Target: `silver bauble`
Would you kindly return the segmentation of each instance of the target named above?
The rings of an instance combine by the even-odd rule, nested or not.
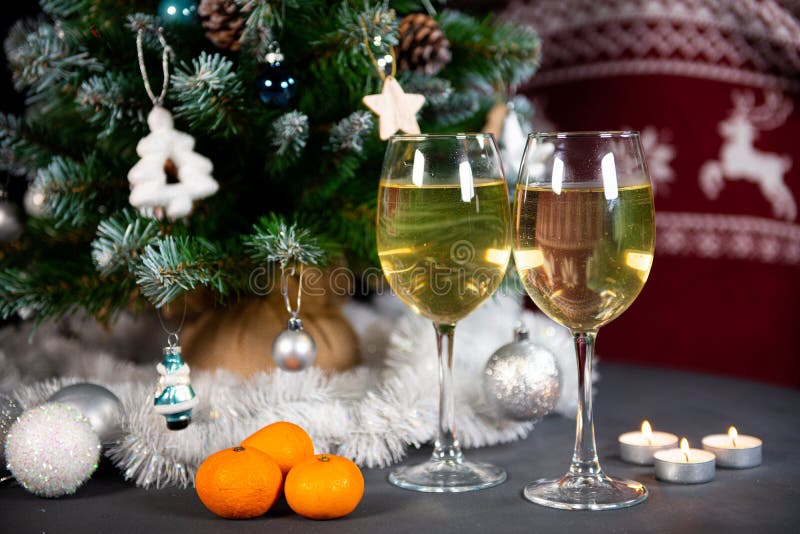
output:
[[[5,447],[6,437],[11,427],[23,411],[22,407],[13,399],[4,395],[0,394],[0,470],[5,469]]]
[[[485,367],[483,375],[483,386],[486,400],[497,416],[518,421],[528,421],[541,418],[553,411],[560,396],[560,374],[556,359],[552,352],[546,348],[528,340],[528,331],[519,326],[515,331],[515,342],[500,347],[490,358]]]
[[[287,329],[279,334],[274,341],[272,347],[272,358],[278,368],[288,371],[300,371],[313,365],[316,360],[317,348],[314,339],[303,329],[301,320],[293,317],[288,322]]]
[[[46,216],[45,201],[45,196],[43,191],[38,187],[32,184],[31,184],[26,191],[23,200],[23,205],[26,213],[30,216],[40,218]]]
[[[15,240],[22,234],[23,228],[19,218],[19,212],[15,205],[5,200],[0,200],[0,242],[7,242]]]
[[[52,402],[57,402],[75,407],[88,419],[92,428],[97,434],[102,444],[111,444],[119,437],[121,420],[123,415],[123,405],[117,396],[105,387],[90,383],[77,383],[63,388],[51,396],[47,401]]]

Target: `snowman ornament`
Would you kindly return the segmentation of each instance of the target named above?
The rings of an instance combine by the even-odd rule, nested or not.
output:
[[[219,186],[212,176],[213,166],[210,160],[194,151],[195,140],[192,136],[175,129],[171,112],[157,104],[149,114],[147,120],[151,133],[140,140],[137,146],[137,153],[141,158],[128,173],[128,178],[131,188],[129,199],[130,204],[139,209],[143,215],[161,217],[165,215],[168,219],[173,220],[188,216],[192,211],[194,200],[210,196],[217,192]]]

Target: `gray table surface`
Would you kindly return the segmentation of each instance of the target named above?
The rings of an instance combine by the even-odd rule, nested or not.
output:
[[[605,471],[641,481],[650,489],[650,497],[644,504],[620,511],[575,512],[546,509],[523,500],[520,492],[525,483],[537,478],[558,476],[566,469],[574,434],[574,421],[553,416],[540,423],[528,439],[512,444],[468,451],[469,458],[501,464],[508,470],[509,480],[497,488],[462,494],[422,494],[395,488],[386,483],[387,470],[365,470],[366,488],[364,499],[354,513],[340,520],[319,522],[296,517],[282,501],[264,517],[246,521],[227,521],[215,517],[202,506],[193,489],[141,490],[125,482],[112,466],[104,466],[75,496],[51,500],[38,498],[8,484],[0,488],[0,533],[115,532],[167,533],[246,532],[396,532],[400,533],[453,532],[639,532],[797,532],[800,508],[800,391],[698,374],[601,363],[601,376],[595,405],[598,448]],[[683,486],[656,481],[651,468],[626,465],[617,457],[616,436],[635,428],[646,417],[658,428],[688,437],[698,447],[703,435],[725,431],[730,424],[736,424],[741,432],[764,439],[764,464],[748,470],[717,470],[716,479],[707,485]],[[429,453],[429,448],[413,452],[408,461],[419,462]]]

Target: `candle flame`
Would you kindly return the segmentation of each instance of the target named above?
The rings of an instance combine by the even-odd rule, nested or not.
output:
[[[690,449],[688,441],[685,437],[683,437],[680,442],[680,448],[684,455],[685,461],[687,464],[690,460],[689,455]]]
[[[736,445],[736,440],[738,436],[738,432],[736,428],[733,426],[731,426],[728,431],[728,434],[731,440],[731,442],[734,448],[738,445]]]
[[[643,435],[648,442],[648,445],[652,445],[652,429],[648,420],[643,420],[641,427],[641,431]]]

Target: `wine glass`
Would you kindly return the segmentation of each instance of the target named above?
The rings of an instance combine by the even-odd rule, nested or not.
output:
[[[382,269],[392,289],[415,313],[432,320],[437,341],[440,402],[436,442],[432,458],[423,464],[400,468],[390,473],[389,482],[400,487],[425,492],[460,492],[492,487],[506,480],[504,469],[489,464],[466,461],[463,457],[455,429],[453,378],[453,339],[456,323],[474,310],[493,294],[501,283],[510,258],[511,239],[508,191],[494,138],[488,134],[395,136],[389,140],[384,159],[377,207],[377,246]]]
[[[647,499],[647,489],[638,482],[613,478],[602,472],[596,452],[592,411],[592,359],[598,329],[623,313],[637,297],[648,277],[652,263],[655,237],[653,197],[638,131],[539,133],[529,135],[519,175],[513,211],[515,229],[514,256],[519,275],[528,293],[541,311],[570,330],[574,340],[578,366],[578,406],[576,439],[572,462],[566,475],[556,480],[538,480],[526,486],[523,496],[536,503],[554,508],[605,510],[634,505]]]

